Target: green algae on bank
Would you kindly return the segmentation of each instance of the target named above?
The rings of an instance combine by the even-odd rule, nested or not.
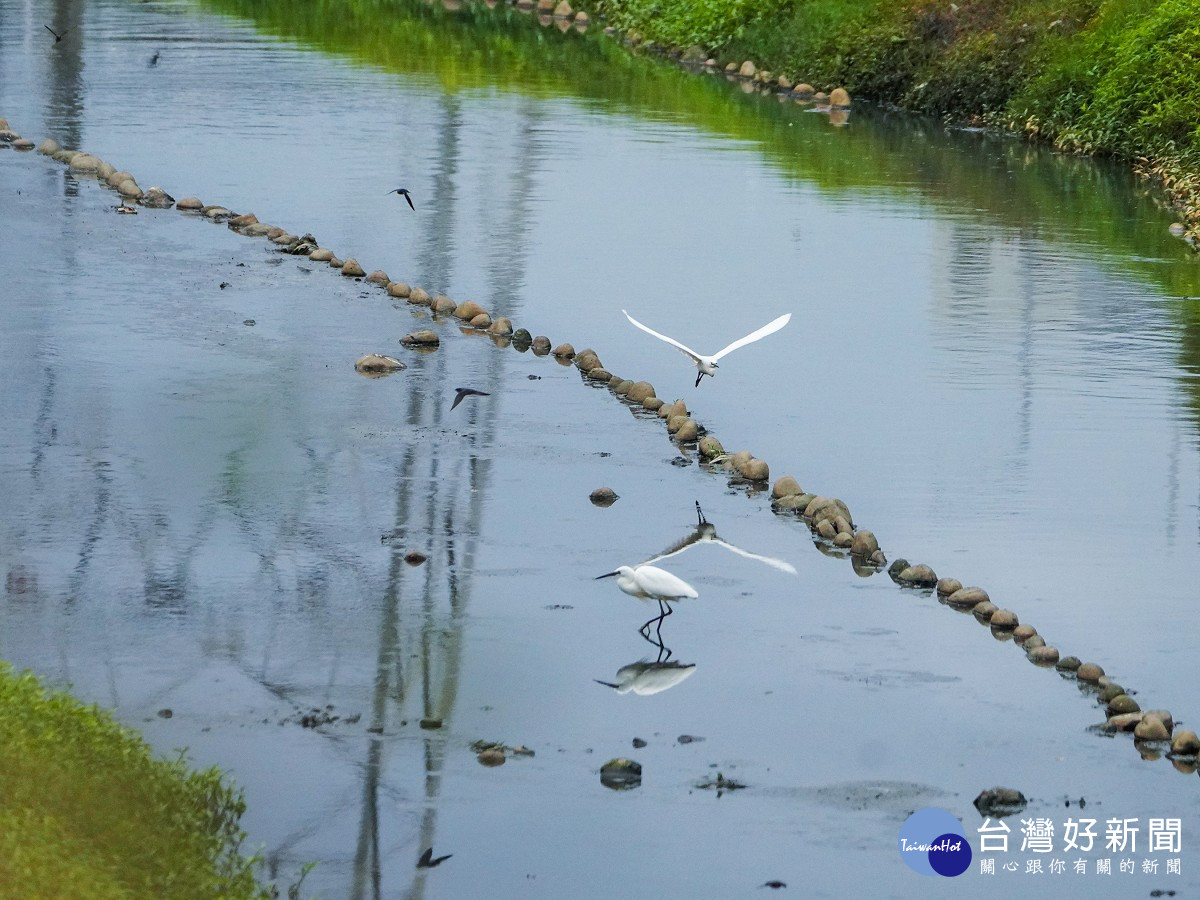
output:
[[[220,770],[191,771],[183,760],[154,760],[149,746],[134,732],[115,722],[107,711],[81,704],[64,691],[48,691],[29,671],[16,675],[6,663],[0,663],[0,796],[0,891],[4,896],[118,898],[198,897],[267,898],[274,896],[255,880],[256,861],[239,853],[244,835],[238,824],[245,807],[241,792],[227,784]]]
[[[1199,0],[1058,0],[890,3],[886,0],[782,0],[750,5],[741,0],[719,0],[698,4],[667,0],[597,0],[596,8],[616,26],[642,39],[737,65],[751,60],[755,67],[821,86],[844,84],[854,96],[928,115],[986,124],[1020,132],[1071,152],[1111,156],[1128,162],[1144,156],[1174,179],[1200,171],[1200,86],[1194,78],[1194,50],[1200,37]],[[1193,243],[1200,232],[1200,209],[1191,201],[1179,205]]]

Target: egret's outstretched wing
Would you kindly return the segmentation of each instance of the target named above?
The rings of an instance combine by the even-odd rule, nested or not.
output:
[[[792,314],[788,313],[781,316],[754,332],[732,343],[712,356],[713,361],[718,360],[733,351],[748,344],[752,343],[781,329],[789,322]]]
[[[661,334],[641,323],[629,315],[627,311],[623,310],[622,311],[630,322],[635,326],[647,333],[675,347],[698,363],[701,359],[701,355],[697,353],[676,340]]]
[[[704,542],[717,544],[743,557],[758,561],[792,575],[798,574],[794,566],[782,560],[750,552],[717,538],[713,538]]]

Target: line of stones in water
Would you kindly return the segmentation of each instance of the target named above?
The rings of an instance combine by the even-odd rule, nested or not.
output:
[[[64,149],[49,137],[36,146],[39,152],[66,164],[74,177],[93,178],[121,195],[120,212],[137,213],[131,202],[149,208],[175,208],[197,217],[225,224],[240,235],[267,238],[282,252],[329,264],[344,276],[376,284],[390,296],[430,310],[435,323],[451,318],[462,322],[462,332],[485,334],[499,347],[551,357],[563,365],[576,365],[585,384],[608,389],[640,418],[663,418],[668,434],[683,453],[694,448],[704,471],[725,473],[751,497],[763,492],[770,484],[770,466],[747,450],[728,455],[721,443],[693,418],[682,398],[670,404],[657,396],[651,383],[622,378],[605,369],[594,349],[575,350],[568,342],[552,348],[549,338],[518,328],[506,317],[494,318],[476,301],[459,301],[390,279],[383,271],[366,272],[354,258],[341,259],[309,233],[299,236],[220,205],[205,204],[195,197],[176,200],[158,186],[142,191],[133,175],[83,151]],[[1095,729],[1103,733],[1133,733],[1135,747],[1144,759],[1155,760],[1165,754],[1177,770],[1187,775],[1197,772],[1200,738],[1193,730],[1175,730],[1172,713],[1163,709],[1143,710],[1128,690],[1108,677],[1100,665],[1063,655],[1012,610],[997,608],[984,588],[963,585],[957,578],[938,577],[931,567],[897,558],[886,570],[900,588],[935,595],[940,603],[960,612],[969,612],[998,639],[1019,645],[1033,665],[1053,669],[1105,705],[1107,720]],[[841,500],[804,491],[794,477],[785,474],[770,486],[773,512],[805,522],[816,548],[827,555],[850,560],[855,573],[868,578],[888,564],[873,532],[855,526],[848,506]],[[367,354],[354,364],[366,376],[378,377],[407,367],[399,359],[381,354]],[[0,116],[0,146],[28,152],[35,144],[10,130],[8,121]],[[436,348],[441,338],[430,328],[405,334],[400,343],[413,348]]]

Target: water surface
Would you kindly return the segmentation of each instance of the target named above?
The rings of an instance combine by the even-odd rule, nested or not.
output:
[[[768,503],[678,458],[662,432],[565,368],[438,324],[443,348],[418,356],[395,343],[424,316],[346,278],[173,211],[115,216],[113,196],[41,156],[0,152],[3,299],[0,561],[7,575],[0,654],[115,710],[165,752],[186,745],[198,763],[223,765],[248,791],[247,830],[285,884],[306,860],[321,862],[308,881],[322,896],[680,896],[740,896],[777,877],[810,896],[925,895],[933,886],[904,868],[892,845],[908,811],[938,805],[979,827],[970,799],[996,782],[1023,789],[1035,814],[1063,820],[1081,795],[1099,817],[1184,817],[1183,876],[1128,875],[1136,891],[1189,886],[1195,780],[1086,729],[1102,717],[1094,702],[961,615],[815,551],[803,524],[771,517]],[[479,302],[534,332],[597,349],[607,368],[681,397],[729,449],[748,448],[813,491],[841,496],[886,550],[987,589],[1064,651],[1085,657],[1188,724],[1198,535],[1197,368],[1196,265],[1166,232],[1171,217],[1119,170],[862,108],[840,129],[819,114],[628,54],[598,34],[561,34],[511,10],[346,4],[300,15],[288,4],[66,3],[37,8],[0,1],[0,111],[20,133],[83,147],[169,191],[255,213],[413,284]],[[649,557],[693,533],[696,500],[726,541],[795,566],[794,576],[707,545],[664,563],[701,592],[663,624],[664,642],[695,674],[660,695],[619,694],[595,682],[658,652],[636,632],[651,611],[593,576]],[[704,351],[790,311],[789,328],[731,356],[700,388],[681,356],[626,324],[620,309]],[[600,764],[630,754],[646,767],[641,789],[617,794],[599,785]],[[530,746],[537,756],[483,769],[468,746],[480,738]],[[401,353],[408,371],[367,381],[350,364],[366,351]],[[1128,885],[1065,874],[1056,890],[1128,896]],[[1028,885],[972,870],[972,890],[1008,895]],[[720,797],[694,786],[717,771],[751,786]],[[428,845],[455,856],[434,871],[412,867]],[[453,388],[462,383],[492,394],[449,411]],[[300,716],[330,704],[339,721],[306,730]],[[607,511],[586,501],[603,484],[622,495]],[[55,48],[41,20],[72,33]],[[412,548],[430,556],[420,568],[401,561]],[[415,213],[388,189],[411,189]]]

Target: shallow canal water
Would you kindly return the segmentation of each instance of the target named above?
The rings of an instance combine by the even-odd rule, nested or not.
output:
[[[1088,729],[1104,717],[1092,696],[935,600],[816,550],[806,526],[672,446],[659,422],[582,383],[576,370],[435,321],[442,347],[420,355],[397,342],[429,317],[372,286],[170,209],[117,216],[115,195],[43,156],[0,150],[0,415],[1,657],[114,710],[158,747],[226,768],[248,793],[247,832],[283,885],[316,860],[305,886],[321,896],[761,896],[777,878],[802,896],[1014,895],[1044,888],[1072,897],[1200,888],[1198,777]],[[535,333],[597,349],[607,368],[681,398],[729,450],[749,449],[811,491],[841,497],[887,552],[983,587],[1067,654],[1098,662],[1142,701],[1196,728],[1194,592],[1200,561],[1200,307],[1197,263],[1166,233],[1171,217],[1121,172],[1002,139],[856,108],[844,128],[805,108],[631,55],[603,35],[560,31],[505,7],[335,3],[307,13],[281,3],[0,3],[0,112],[19,133],[89,150],[171,193],[254,213],[403,281],[480,303]],[[895,846],[909,812],[935,806],[959,816],[979,857],[975,794],[998,783],[1021,789],[1061,838],[1066,818],[1139,819],[1141,841],[1134,852],[1022,853],[1019,817],[992,876],[973,868],[946,883],[908,871]],[[652,609],[594,577],[696,536],[696,502],[723,540],[786,568],[702,542],[663,564],[700,591],[662,624],[663,651],[637,633]],[[706,352],[788,311],[788,328],[734,354],[700,387],[683,357],[627,324],[621,310]],[[669,650],[678,682],[653,695],[606,688]],[[621,755],[644,766],[641,787],[617,792],[600,784],[600,765]],[[374,381],[354,373],[353,360],[370,351],[400,355],[408,370]],[[1180,852],[1149,852],[1149,820],[1182,818]],[[535,751],[482,767],[470,746],[479,739]],[[433,870],[413,867],[428,846],[453,857]],[[719,774],[748,786],[722,793],[698,786]],[[587,501],[603,485],[621,495],[607,510]],[[458,385],[490,392],[449,409]],[[70,33],[57,47],[42,22]],[[415,211],[388,189],[410,188]]]

